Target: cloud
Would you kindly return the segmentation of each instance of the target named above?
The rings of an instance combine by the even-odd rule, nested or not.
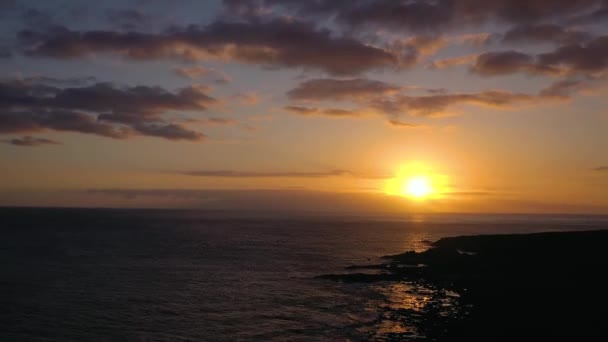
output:
[[[336,108],[321,108],[323,109],[316,108],[297,106],[287,106],[283,109],[294,114],[305,116],[316,116],[339,117],[358,117],[362,115],[359,111],[355,110],[348,110]]]
[[[434,54],[438,51],[448,45],[448,40],[442,36],[432,35],[418,35],[405,40],[405,45],[416,49],[420,54],[425,55],[430,55]]]
[[[419,128],[424,127],[423,125],[410,123],[401,121],[399,120],[392,119],[388,121],[391,126],[399,128]]]
[[[289,91],[287,95],[290,100],[304,100],[313,101],[336,100],[353,100],[367,98],[371,96],[394,93],[400,89],[398,86],[380,81],[359,78],[351,79],[331,79],[325,78],[323,79],[317,79],[309,80],[299,84],[297,87]]]
[[[304,82],[287,93],[289,99],[296,102],[284,107],[285,111],[304,116],[316,116],[349,117],[360,116],[364,113],[381,114],[388,116],[390,125],[401,127],[414,127],[415,125],[400,121],[399,117],[405,114],[414,116],[435,117],[453,115],[453,107],[464,105],[484,106],[501,109],[511,109],[517,106],[545,103],[549,100],[560,100],[569,99],[574,93],[591,87],[589,81],[575,81],[556,83],[542,90],[537,94],[529,94],[519,93],[502,90],[490,90],[468,93],[451,93],[444,89],[427,89],[428,95],[416,95],[410,93],[411,87],[403,87],[378,81],[366,79],[316,79]],[[350,101],[359,107],[349,110],[314,107],[298,105],[297,101],[313,101],[317,102]]]
[[[489,76],[504,75],[516,73],[524,73],[532,75],[543,75],[558,76],[579,74],[593,77],[604,72],[608,69],[608,34],[593,39],[585,43],[581,42],[563,45],[551,52],[538,54],[536,56],[516,51],[489,52],[478,55],[474,65],[472,66],[471,71],[482,76]]]
[[[538,64],[552,68],[565,67],[572,73],[592,73],[604,71],[608,68],[608,35],[604,35],[596,38],[585,44],[571,44],[560,47],[552,52],[538,55]]]
[[[93,76],[75,77],[65,78],[57,78],[39,75],[34,76],[21,78],[17,80],[24,83],[30,83],[43,84],[56,87],[76,87],[93,84],[98,82],[97,78]]]
[[[464,34],[452,38],[452,41],[457,42],[455,43],[470,45],[476,47],[484,46],[490,44],[493,40],[493,34],[484,32],[480,33]]]
[[[222,85],[228,84],[232,82],[232,78],[227,74],[225,72],[213,69],[210,69],[214,76],[213,82],[217,84]]]
[[[389,123],[395,126],[413,127],[394,118],[404,114],[426,117],[437,117],[451,115],[450,108],[460,105],[471,105],[484,106],[502,109],[510,109],[517,105],[540,103],[542,97],[499,90],[489,90],[476,93],[440,93],[429,95],[417,96],[401,94],[390,96],[378,96],[360,104],[367,109],[344,110],[338,109],[320,109],[315,107],[289,106],[283,108],[292,113],[305,116],[322,115],[336,117],[349,117],[360,116],[363,111],[384,114],[390,118]]]
[[[38,138],[29,136],[25,136],[21,138],[5,139],[0,141],[1,142],[17,146],[34,147],[32,146],[49,145],[47,144],[55,145],[62,144],[61,142],[49,139],[43,138]]]
[[[29,111],[19,110],[4,111],[0,112],[0,134],[8,134],[38,132],[46,130],[67,131],[91,134],[117,139],[123,139],[128,137],[135,133],[131,128],[112,125],[98,121],[94,116],[81,112],[65,110],[56,110],[34,109]]]
[[[411,67],[419,63],[424,56],[432,55],[446,46],[449,41],[441,35],[418,35],[407,38],[390,39],[386,45],[387,49],[399,57],[399,65],[403,68]]]
[[[206,75],[209,71],[207,69],[201,66],[197,66],[193,67],[175,67],[173,70],[176,74],[184,78],[193,79]]]
[[[242,104],[249,105],[254,105],[259,103],[260,101],[260,96],[253,92],[250,92],[246,93],[239,93],[230,97],[232,98],[230,99],[235,100],[241,102]]]
[[[300,188],[272,189],[207,190],[187,189],[116,189],[91,189],[84,192],[85,197],[80,203],[94,199],[120,203],[125,206],[143,206],[147,204],[156,207],[182,207],[232,210],[233,214],[239,216],[238,210],[254,211],[261,213],[268,212],[276,216],[276,211],[285,211],[310,214],[311,212],[352,213],[364,214],[372,212],[386,214],[386,212],[402,213],[408,210],[408,205],[402,199],[386,196],[382,194],[358,191],[344,192],[313,191]]]
[[[502,41],[510,43],[525,42],[529,42],[533,43],[538,42],[551,42],[559,44],[568,44],[579,43],[587,40],[592,37],[589,33],[572,29],[568,29],[556,24],[536,24],[534,25],[527,25],[517,26],[511,29],[504,34]]]
[[[588,80],[572,79],[567,79],[565,80],[557,81],[552,84],[544,89],[540,91],[540,96],[549,98],[569,99],[576,93],[589,89],[593,86],[592,82]]]
[[[573,18],[605,6],[604,0],[576,0],[568,1],[536,0],[490,0],[481,2],[476,0],[443,0],[429,1],[421,0],[405,1],[383,0],[328,0],[306,1],[282,0],[224,0],[225,7],[235,15],[247,15],[251,18],[271,14],[273,8],[280,8],[302,16],[315,16],[326,19],[333,19],[339,24],[351,29],[375,28],[416,32],[435,32],[458,28],[476,27],[485,24],[498,22],[516,24],[536,23],[558,19]]]
[[[489,52],[478,55],[473,66],[471,67],[471,71],[476,74],[483,76],[489,76],[506,75],[521,72],[533,75],[561,75],[565,71],[557,66],[547,65],[537,63],[534,56],[516,51],[502,51],[500,52]]]
[[[206,123],[220,125],[229,125],[236,124],[239,122],[233,119],[219,118],[212,117],[205,120],[203,121]]]
[[[444,69],[462,65],[469,65],[473,63],[477,59],[478,55],[474,54],[475,55],[468,55],[448,58],[440,59],[431,62],[428,66],[432,69]]]
[[[214,177],[237,178],[320,178],[325,177],[348,176],[353,175],[352,171],[337,169],[333,170],[317,172],[313,171],[290,171],[286,172],[282,171],[258,172],[252,171],[242,171],[220,170],[206,170],[182,172],[183,175],[202,177]]]
[[[92,134],[118,139],[122,139],[137,135],[161,137],[171,140],[184,140],[199,141],[205,138],[204,134],[190,130],[179,124],[167,120],[163,114],[172,111],[203,111],[217,100],[205,94],[206,88],[196,85],[183,88],[173,92],[157,87],[138,86],[130,87],[120,87],[107,83],[98,83],[77,87],[62,87],[22,80],[2,80],[0,84],[0,130],[1,134],[36,132],[45,130],[68,131]]]
[[[222,85],[230,83],[232,79],[229,75],[222,71],[212,68],[208,68],[201,66],[195,66],[193,67],[174,67],[173,70],[174,73],[179,76],[188,79],[195,79],[204,77],[207,78],[211,78],[212,82],[216,84],[222,84]]]
[[[605,23],[608,18],[608,2],[604,1],[599,7],[598,7],[590,13],[585,13],[569,18],[568,22],[575,25],[595,23]]]
[[[19,32],[18,38],[27,55],[68,59],[88,56],[97,53],[111,53],[138,60],[169,58],[192,61],[212,58],[275,67],[303,68],[321,70],[334,75],[345,75],[356,74],[375,69],[398,68],[399,56],[384,49],[365,44],[353,38],[343,36],[336,37],[327,29],[316,29],[312,23],[299,21],[292,19],[274,19],[269,21],[243,22],[215,22],[206,26],[176,27],[159,34],[132,32],[100,31],[73,31],[61,26],[44,32],[25,30]]]
[[[391,116],[406,113],[410,115],[417,116],[435,117],[449,115],[448,109],[454,106],[466,104],[471,105],[486,106],[495,108],[506,109],[519,104],[528,104],[538,102],[539,98],[533,95],[497,90],[488,90],[483,92],[473,93],[438,94],[421,96],[400,95],[392,97],[380,98],[373,100],[370,104],[372,107]]]
[[[599,166],[601,167],[597,167],[592,170],[599,171],[603,171],[601,172],[608,171],[608,166]]]

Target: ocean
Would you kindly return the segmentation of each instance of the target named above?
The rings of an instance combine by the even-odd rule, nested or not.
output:
[[[415,331],[415,327],[402,326],[381,315],[382,306],[413,307],[424,305],[424,299],[410,295],[408,284],[372,283],[344,283],[315,278],[321,274],[343,273],[348,265],[379,264],[381,256],[428,248],[428,242],[444,237],[460,235],[608,229],[608,216],[529,215],[418,215],[399,217],[357,217],[322,215],[256,214],[181,210],[0,208],[0,341],[350,341],[387,339],[392,332]]]

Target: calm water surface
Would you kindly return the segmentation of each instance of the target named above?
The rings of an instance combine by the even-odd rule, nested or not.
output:
[[[413,308],[424,304],[424,299],[408,295],[408,284],[346,284],[314,279],[316,275],[341,272],[348,265],[378,263],[380,256],[427,248],[425,241],[453,235],[489,233],[517,233],[608,228],[607,217],[561,216],[518,216],[444,215],[405,217],[398,220],[292,216],[247,218],[243,215],[190,211],[39,209],[0,209],[0,341],[215,341],[248,340],[271,341],[351,340],[382,339],[383,334],[411,329],[378,319],[380,306]]]

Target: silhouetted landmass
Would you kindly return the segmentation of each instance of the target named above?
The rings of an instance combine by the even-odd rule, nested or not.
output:
[[[505,235],[467,236],[444,238],[432,244],[432,248],[422,253],[411,252],[385,257],[389,260],[386,264],[350,267],[355,273],[320,276],[322,278],[348,282],[373,282],[378,281],[405,282],[413,285],[412,295],[425,290],[429,299],[422,310],[381,308],[383,318],[415,326],[418,334],[432,341],[478,341],[561,340],[580,341],[605,340],[608,335],[607,313],[608,230],[599,231]],[[414,335],[410,332],[383,335],[384,340],[407,340]],[[375,270],[375,274],[363,273],[363,269]]]

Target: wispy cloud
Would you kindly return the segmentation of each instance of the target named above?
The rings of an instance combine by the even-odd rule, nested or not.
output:
[[[287,106],[283,109],[291,113],[303,116],[322,116],[339,118],[354,117],[358,117],[362,115],[359,111],[336,108],[317,108],[313,107],[293,106]]]
[[[235,178],[314,178],[337,177],[350,177],[372,179],[383,179],[388,177],[388,175],[379,173],[364,173],[343,169],[331,169],[333,170],[321,171],[247,171],[225,170],[199,170],[179,172],[179,174],[200,177],[212,177]]]
[[[333,79],[326,78],[322,79],[315,79],[306,81],[301,83],[295,88],[286,93],[290,100],[324,101],[325,100],[352,100],[363,99],[380,95],[394,93],[401,89],[399,86],[380,81],[360,78],[352,79]]]
[[[40,138],[29,136],[25,136],[21,138],[4,139],[0,140],[0,142],[17,146],[30,147],[38,146],[43,145],[61,145],[62,143],[58,141],[44,138]]]

